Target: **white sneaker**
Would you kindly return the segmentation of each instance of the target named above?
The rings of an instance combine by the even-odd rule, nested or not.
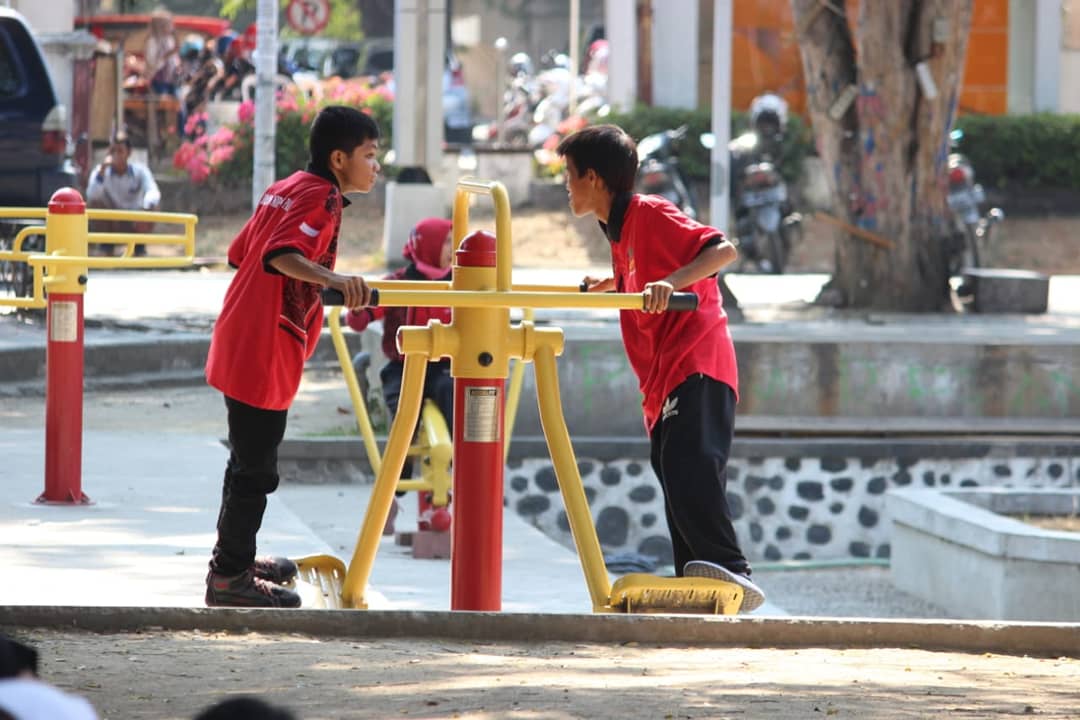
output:
[[[708,561],[694,560],[687,563],[684,567],[684,576],[710,578],[738,584],[744,591],[743,601],[738,612],[753,612],[765,602],[765,592],[751,581],[749,577],[731,571],[717,564]]]

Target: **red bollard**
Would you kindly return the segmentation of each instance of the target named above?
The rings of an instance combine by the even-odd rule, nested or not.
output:
[[[45,489],[35,502],[51,504],[90,504],[90,500],[81,490],[83,402],[84,345],[83,302],[87,268],[67,265],[49,277],[47,312],[47,345]],[[55,192],[49,202],[46,224],[46,247],[48,252],[59,251],[62,255],[80,257],[87,256],[87,223],[85,203],[78,192],[70,188],[63,188]]]
[[[451,570],[451,610],[501,611],[502,537],[504,481],[503,410],[504,380],[457,378],[455,383],[453,455],[454,481]],[[475,432],[477,424],[483,425],[481,434]],[[478,424],[474,418],[482,417]]]
[[[452,324],[459,334],[459,349],[453,358],[451,371],[454,378],[452,543],[451,566],[451,610],[501,611],[502,540],[504,483],[504,388],[508,365],[506,336],[509,326],[509,308],[454,307]],[[477,231],[464,238],[457,252],[453,278],[453,290],[490,290],[496,287],[496,238],[489,233]]]

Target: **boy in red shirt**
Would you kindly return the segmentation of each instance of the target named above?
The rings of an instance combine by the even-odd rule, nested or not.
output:
[[[228,261],[236,270],[214,329],[206,369],[207,382],[225,395],[231,452],[225,471],[217,541],[211,558],[205,599],[207,606],[300,607],[300,595],[282,585],[296,575],[296,565],[285,558],[255,558],[256,538],[269,494],[278,487],[277,450],[285,432],[288,409],[299,387],[304,362],[313,354],[323,325],[322,288],[332,288],[343,292],[346,308],[360,308],[370,303],[371,291],[362,278],[334,272],[345,193],[371,191],[380,168],[376,158],[379,130],[373,119],[351,107],[333,106],[322,109],[312,124],[309,143],[310,165],[267,188],[252,216],[229,247]]]
[[[677,576],[709,577],[737,583],[745,590],[741,611],[752,611],[764,602],[764,592],[750,580],[750,567],[739,546],[726,497],[726,466],[732,442],[737,391],[737,367],[734,349],[718,290],[716,273],[736,259],[736,251],[719,230],[694,222],[663,197],[632,194],[638,161],[635,142],[620,128],[611,124],[586,128],[563,139],[556,151],[565,158],[570,211],[577,217],[595,214],[611,245],[614,278],[584,278],[589,292],[614,291],[644,294],[645,312],[621,311],[620,320],[625,349],[642,391],[644,418],[651,442],[651,463],[663,490]],[[664,313],[671,295],[676,290],[693,292],[700,298],[697,311]]]

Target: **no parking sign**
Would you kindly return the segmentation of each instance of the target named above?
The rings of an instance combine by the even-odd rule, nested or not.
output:
[[[329,0],[290,0],[286,10],[286,18],[289,25],[296,31],[303,34],[312,35],[321,32],[327,25],[329,21],[330,9]]]

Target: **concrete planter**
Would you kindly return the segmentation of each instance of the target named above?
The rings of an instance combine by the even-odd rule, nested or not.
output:
[[[1080,533],[1045,530],[1016,520],[1001,513],[1067,515],[1076,514],[1080,508],[1080,489],[1040,490],[986,488],[961,491],[899,490],[887,495],[887,509],[892,521],[892,579],[897,588],[937,604],[953,614],[974,619],[1080,621]]]

